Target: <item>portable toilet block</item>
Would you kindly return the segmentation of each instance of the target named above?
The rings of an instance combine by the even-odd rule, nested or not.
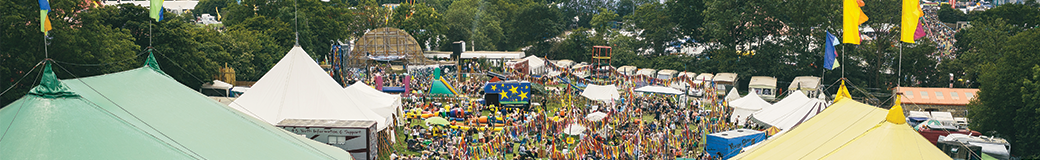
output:
[[[710,134],[708,134],[706,141],[707,145],[705,149],[706,152],[714,156],[721,156],[727,159],[740,153],[740,150],[744,147],[746,147],[762,141],[766,139],[766,133],[760,131],[748,129],[738,129]]]

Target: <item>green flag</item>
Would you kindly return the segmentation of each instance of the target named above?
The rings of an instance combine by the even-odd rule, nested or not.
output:
[[[158,21],[162,20],[162,10],[163,0],[150,0],[150,17]]]

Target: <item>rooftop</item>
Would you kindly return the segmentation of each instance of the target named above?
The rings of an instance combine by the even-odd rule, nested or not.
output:
[[[898,87],[894,90],[898,93],[903,93],[903,97],[901,99],[902,104],[936,105],[948,105],[963,106],[968,104],[976,95],[979,89],[971,88],[941,88],[919,87]]]

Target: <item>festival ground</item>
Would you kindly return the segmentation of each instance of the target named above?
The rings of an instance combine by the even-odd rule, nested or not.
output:
[[[765,129],[754,126],[737,125],[729,122],[732,109],[725,108],[724,101],[714,96],[698,98],[667,94],[641,93],[633,91],[637,81],[646,84],[667,84],[674,81],[653,82],[647,79],[634,78],[630,81],[617,81],[620,97],[613,101],[595,101],[582,96],[574,84],[562,84],[554,80],[522,78],[546,85],[546,93],[532,95],[531,102],[540,102],[545,105],[534,105],[528,110],[485,106],[476,102],[480,96],[475,88],[481,88],[489,79],[484,76],[468,76],[463,82],[452,82],[464,96],[454,97],[430,97],[412,96],[405,98],[404,107],[407,125],[397,126],[396,142],[391,149],[380,153],[380,158],[392,158],[391,154],[398,158],[425,157],[420,159],[644,159],[679,158],[706,159],[716,158],[704,153],[705,135],[737,128]],[[426,124],[424,119],[443,116],[453,122],[442,125]],[[424,74],[412,74],[420,82],[416,88],[425,91]],[[709,93],[716,93],[712,83],[690,87],[702,87]],[[479,109],[479,115],[452,115],[458,113],[472,112]],[[501,119],[499,123],[480,123],[487,119]],[[589,119],[590,114],[603,114],[599,119]],[[591,82],[580,82],[585,86]]]

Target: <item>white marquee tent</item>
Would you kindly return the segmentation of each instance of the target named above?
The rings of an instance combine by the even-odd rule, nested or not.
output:
[[[782,130],[787,130],[811,118],[825,109],[828,105],[826,101],[808,97],[800,91],[795,91],[783,99],[772,105],[772,107],[765,108],[757,112],[753,113],[753,119],[776,127]]]
[[[762,99],[762,98],[753,92],[752,92],[742,98],[733,101],[729,103],[729,106],[734,108],[733,114],[731,116],[731,122],[735,122],[740,125],[746,121],[747,117],[758,111],[771,106],[771,104]]]
[[[731,90],[731,91],[727,93],[727,94],[724,98],[726,101],[731,102],[735,101],[736,100],[741,98],[738,92],[737,90],[736,92],[736,88],[732,89]]]
[[[228,106],[255,117],[271,124],[276,124],[285,119],[325,119],[348,120],[371,120],[377,122],[377,128],[381,131],[387,127],[390,117],[384,117],[363,106],[358,106],[355,102],[351,102],[348,95],[338,83],[333,80],[300,46],[295,46],[269,71],[258,81],[253,85],[248,93],[244,94]]]
[[[592,100],[609,102],[620,99],[620,95],[618,91],[616,86],[610,85],[601,85],[589,84],[581,94],[583,96],[588,98]]]
[[[533,55],[526,57],[522,59],[527,60],[528,66],[529,74],[535,74],[539,75],[541,74],[545,74],[545,70],[544,68],[546,61],[543,59]]]
[[[398,120],[398,122],[403,122],[401,118],[402,113],[403,113],[401,97],[397,95],[388,94],[377,90],[359,81],[343,89],[347,94],[349,99],[357,104],[357,106],[363,106],[384,117],[392,117]]]

